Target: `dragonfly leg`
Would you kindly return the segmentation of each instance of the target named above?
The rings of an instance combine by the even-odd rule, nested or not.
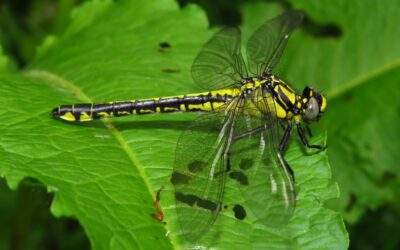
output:
[[[289,173],[294,183],[295,180],[293,170],[284,158],[284,154],[288,145],[290,137],[292,127],[291,123],[288,123],[284,131],[284,134],[281,140],[279,145],[278,158],[281,160],[282,164],[284,167]]]
[[[291,133],[292,126],[291,123],[288,123],[284,131],[284,133],[279,145],[279,152],[283,155],[287,148],[289,141]]]
[[[323,145],[319,145],[309,144],[309,142],[307,138],[305,129],[299,124],[297,124],[297,131],[302,143],[308,148],[313,148],[321,150],[323,150],[327,147]],[[311,134],[310,132],[309,134]]]
[[[285,130],[286,128],[285,123],[286,125],[286,122],[281,120],[279,120],[279,125],[281,126],[282,130]]]
[[[307,131],[309,137],[310,137],[314,136],[312,134],[312,132],[309,126],[307,125],[305,125],[305,127]]]
[[[229,173],[230,172],[232,168],[230,160],[230,155],[231,154],[227,153],[227,158],[226,162],[227,160],[226,168],[223,170],[219,171],[215,173],[214,172],[214,177],[217,177],[226,173]]]
[[[231,169],[230,156],[230,154],[228,153],[227,161],[226,168],[226,172],[227,172],[231,171],[232,167]]]

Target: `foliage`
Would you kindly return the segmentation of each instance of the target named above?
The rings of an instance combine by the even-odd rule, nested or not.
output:
[[[23,72],[1,74],[0,119],[0,175],[5,177],[11,187],[16,188],[21,179],[31,176],[43,183],[55,196],[50,210],[57,216],[72,216],[77,218],[84,228],[94,249],[113,248],[178,248],[185,243],[179,236],[172,191],[169,181],[177,138],[194,117],[193,115],[174,115],[120,118],[115,120],[76,125],[66,124],[50,119],[48,111],[59,103],[96,102],[181,94],[201,90],[190,80],[190,65],[199,48],[212,33],[202,10],[190,4],[181,9],[172,0],[144,1],[94,1],[85,3],[73,11],[72,18],[62,35],[48,37],[38,49],[35,58]],[[293,142],[286,156],[295,171],[299,196],[295,214],[290,223],[281,229],[261,227],[253,221],[240,224],[231,219],[232,214],[225,213],[217,224],[223,233],[217,247],[289,248],[346,248],[348,241],[341,217],[324,206],[326,202],[341,212],[349,222],[356,223],[366,209],[374,209],[385,204],[397,206],[399,182],[396,151],[400,147],[392,138],[397,138],[399,120],[396,81],[399,77],[399,31],[397,27],[399,6],[395,1],[293,1],[292,7],[306,11],[307,16],[306,25],[291,38],[279,69],[282,76],[300,89],[307,83],[324,90],[329,99],[328,110],[316,131],[328,130],[328,153],[334,176],[332,181],[327,157],[324,152],[313,155],[302,151],[298,143]],[[282,11],[282,5],[251,2],[241,6],[243,35],[247,37],[262,21]],[[166,217],[164,224],[152,218],[154,194],[162,186],[167,187],[161,194],[161,205]],[[0,56],[0,72],[7,72],[7,57]],[[161,42],[168,42],[172,48],[166,51],[158,50]],[[326,140],[323,132],[312,139],[321,142]],[[341,199],[329,202],[338,196],[336,179],[341,191]]]

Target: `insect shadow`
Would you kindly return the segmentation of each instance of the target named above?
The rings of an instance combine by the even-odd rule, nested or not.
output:
[[[158,120],[146,121],[117,121],[113,120],[112,125],[120,131],[131,130],[137,130],[144,129],[148,130],[153,129],[163,129],[183,131],[185,130],[192,124],[193,120],[181,121],[174,120],[156,119]],[[102,128],[106,128],[104,123],[100,120],[88,122],[80,123],[68,123],[69,126],[73,125],[73,126]],[[206,128],[203,129],[206,130]]]

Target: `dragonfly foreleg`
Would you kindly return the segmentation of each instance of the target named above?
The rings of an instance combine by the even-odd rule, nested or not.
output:
[[[304,145],[308,148],[313,148],[321,150],[323,150],[327,147],[323,145],[319,145],[309,144],[309,142],[307,138],[305,129],[299,124],[297,126],[297,131],[303,145]]]

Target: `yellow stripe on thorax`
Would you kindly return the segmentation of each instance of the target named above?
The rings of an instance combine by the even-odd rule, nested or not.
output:
[[[276,100],[270,97],[268,97],[266,101],[264,100],[260,100],[260,102],[264,102],[268,105],[266,112],[272,113],[273,116],[274,114],[277,118],[282,119],[287,118],[288,116],[288,112],[282,107],[279,104]]]
[[[290,118],[293,114],[289,111],[280,105],[280,103],[269,95],[264,99],[263,101],[261,97],[266,95],[261,94],[257,94],[254,96],[259,96],[260,98],[261,99],[256,101],[256,105],[261,109],[267,109],[263,111],[265,112],[272,113],[272,115],[274,115],[279,119],[285,119]],[[290,101],[295,100],[296,97],[294,93],[290,93],[286,88],[286,92],[283,93],[293,94],[292,96],[288,97]],[[259,111],[257,111],[252,115],[259,115]],[[259,89],[255,91],[261,91],[263,90]],[[252,105],[250,102],[247,106]],[[276,88],[280,86],[278,85],[277,84]]]

